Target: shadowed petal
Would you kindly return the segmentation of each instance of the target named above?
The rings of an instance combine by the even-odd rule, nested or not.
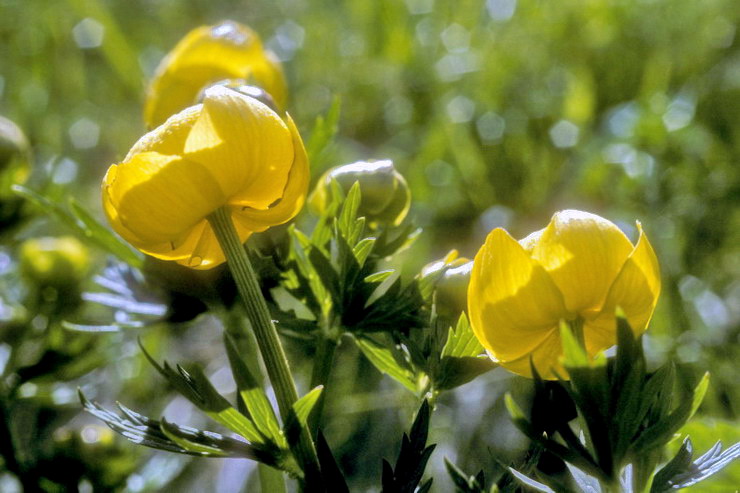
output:
[[[543,339],[541,343],[529,353],[517,359],[509,361],[499,361],[499,364],[511,372],[530,378],[532,377],[530,362],[530,357],[541,377],[545,379],[552,380],[557,379],[557,374],[566,379],[568,374],[561,364],[560,359],[562,352],[562,346],[559,331],[556,326],[548,333],[547,337]]]
[[[220,189],[207,170],[201,165],[177,156],[167,156],[153,152],[145,152],[134,156],[128,161],[113,167],[106,176],[104,183],[105,210],[110,220],[124,227],[118,232],[129,241],[137,245],[143,242],[149,245],[183,241],[191,229],[207,215],[226,201]],[[131,232],[131,239],[124,236]]]
[[[561,318],[565,318],[567,314],[561,294],[545,270],[528,256],[523,247],[504,230],[499,228],[490,233],[484,245],[475,257],[468,293],[468,311],[474,332],[480,341],[496,360],[507,361],[523,357],[540,345],[550,334]]]
[[[295,153],[291,170],[280,201],[272,207],[266,210],[253,209],[247,205],[251,202],[247,194],[239,194],[231,198],[229,202],[233,209],[233,218],[240,236],[246,231],[253,232],[262,231],[273,225],[284,223],[294,217],[301,209],[306,199],[308,183],[310,174],[306,152],[300,136],[294,123],[290,116],[286,114],[286,121],[292,137],[292,147]]]

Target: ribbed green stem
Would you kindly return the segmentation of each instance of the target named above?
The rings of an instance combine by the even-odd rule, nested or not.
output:
[[[292,406],[298,398],[296,387],[291,375],[287,359],[258,283],[257,278],[242,244],[239,239],[228,209],[224,207],[218,209],[207,217],[223,250],[245,308],[247,316],[250,321],[275,393],[281,416],[284,422],[292,411]],[[315,447],[307,428],[303,427],[300,434],[298,445],[293,452],[304,469],[307,491],[321,491],[320,471]]]

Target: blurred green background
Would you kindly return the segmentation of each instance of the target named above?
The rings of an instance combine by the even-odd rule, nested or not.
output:
[[[145,130],[141,116],[144,87],[163,55],[192,28],[230,18],[251,25],[283,62],[290,88],[289,110],[307,138],[317,116],[327,113],[335,97],[342,101],[338,135],[331,148],[311,164],[314,179],[330,166],[370,158],[391,158],[413,188],[412,218],[425,232],[401,261],[408,275],[454,247],[471,258],[490,229],[503,225],[519,238],[545,225],[554,211],[565,208],[585,209],[613,220],[635,239],[635,219],[641,222],[660,258],[664,290],[645,343],[649,357],[656,364],[673,357],[689,379],[709,369],[713,381],[693,434],[737,441],[740,389],[737,383],[740,327],[740,44],[736,30],[740,16],[737,0],[540,0],[374,0],[258,0],[238,2],[219,0],[0,0],[0,114],[12,119],[27,133],[36,157],[32,184],[51,181],[57,197],[75,196],[100,218],[99,183],[108,166],[122,157]],[[351,396],[328,403],[327,432],[358,492],[372,488],[380,472],[380,457],[395,457],[397,442],[416,405],[396,384],[374,373],[352,348],[342,350],[334,374]],[[433,440],[439,444],[428,472],[435,476],[436,491],[447,491],[442,459],[446,455],[470,473],[495,469],[489,450],[513,451],[523,440],[508,424],[500,393],[525,384],[497,370],[443,398],[433,419]],[[107,336],[106,351],[114,361],[81,381],[101,403],[119,399],[134,409],[159,413],[166,408],[187,423],[190,408],[161,394],[164,385],[143,362],[130,333]],[[169,467],[182,489],[201,492],[218,484],[236,491],[250,468],[236,461],[210,461],[187,466],[182,459],[136,449],[138,462],[154,471]],[[225,363],[214,321],[206,317],[187,327],[153,329],[141,335],[162,346],[170,359],[203,361],[216,374]],[[7,261],[19,238],[68,232],[52,220],[38,220],[4,243],[2,253]],[[704,487],[703,491],[725,491],[740,484],[737,466]],[[158,488],[141,468],[126,482],[129,492]],[[373,440],[379,425],[391,431],[387,440]],[[79,407],[73,395],[65,401],[72,416]],[[368,375],[368,382],[353,382],[356,374]],[[77,416],[74,426],[95,421]]]

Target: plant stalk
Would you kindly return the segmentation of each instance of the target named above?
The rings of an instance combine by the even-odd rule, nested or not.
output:
[[[243,246],[239,239],[228,208],[221,207],[206,217],[214,231],[227,260],[245,309],[247,316],[251,323],[266,369],[274,390],[282,419],[284,423],[292,411],[292,407],[298,398],[297,391],[289,369],[288,361],[271,318],[268,308],[259,286],[256,275]],[[315,446],[306,427],[302,427],[297,445],[293,451],[304,470],[307,491],[321,491],[321,478]]]

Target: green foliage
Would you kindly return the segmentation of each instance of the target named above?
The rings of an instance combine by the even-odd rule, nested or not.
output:
[[[430,419],[430,411],[428,402],[424,400],[416,416],[409,435],[403,434],[401,447],[394,467],[387,460],[383,459],[382,478],[382,493],[425,493],[431,488],[432,482],[431,478],[423,482],[421,480],[428,461],[436,445],[426,446]]]
[[[632,479],[627,487],[640,491],[652,483],[653,491],[663,491],[672,485],[692,484],[710,476],[731,462],[738,453],[738,447],[732,447],[723,455],[718,446],[691,464],[691,444],[688,440],[672,460],[655,475],[662,451],[699,407],[708,386],[707,373],[693,389],[676,390],[675,372],[669,364],[651,374],[647,370],[640,340],[635,338],[627,322],[620,318],[618,322],[618,336],[617,355],[611,360],[598,359],[592,362],[567,327],[562,329],[565,358],[564,363],[571,381],[561,383],[576,410],[581,428],[587,438],[585,444],[576,436],[569,422],[576,417],[568,412],[544,418],[539,414],[555,408],[555,403],[546,406],[551,397],[534,367],[535,395],[531,421],[510,396],[506,396],[507,407],[517,427],[543,449],[568,463],[575,480],[582,485],[590,481],[607,488],[624,481],[623,469],[629,465]],[[514,476],[525,482],[527,477],[517,472]],[[555,434],[559,435],[563,442],[555,440]]]

